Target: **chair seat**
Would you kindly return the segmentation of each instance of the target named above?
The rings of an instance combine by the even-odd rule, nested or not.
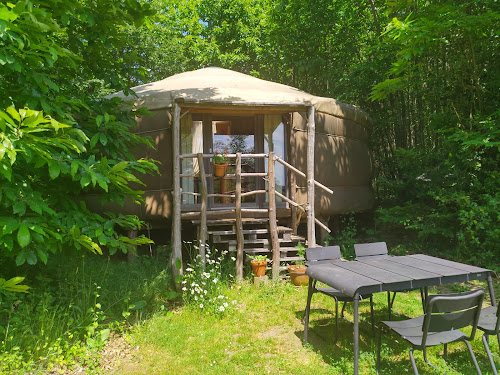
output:
[[[333,297],[342,302],[349,302],[353,301],[353,297],[349,296],[334,288],[330,287],[319,287],[321,288],[316,288],[316,291],[331,297]],[[370,298],[371,294],[366,294],[368,295],[362,295],[361,294],[360,299],[365,299]]]
[[[487,334],[492,335],[496,334],[495,327],[497,320],[497,306],[490,306],[481,310],[480,316],[478,324],[478,328],[485,332]]]
[[[393,330],[415,347],[421,347],[422,343],[423,332],[422,328],[424,320],[424,315],[416,318],[400,321],[382,321],[381,323]],[[441,345],[441,344],[454,342],[466,338],[466,334],[459,330],[450,330],[452,331],[438,332],[429,332],[425,343],[426,347]]]

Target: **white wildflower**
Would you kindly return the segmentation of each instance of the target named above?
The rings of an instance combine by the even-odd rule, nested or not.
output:
[[[237,259],[235,257],[231,257],[231,260],[234,261]]]
[[[186,269],[187,272],[191,272],[194,270],[190,267],[189,267],[187,268]]]
[[[225,310],[224,306],[221,305],[219,308],[219,311],[224,312]]]
[[[218,298],[218,299],[222,299],[225,297],[223,295],[219,295]]]
[[[217,278],[214,278],[213,281],[214,284],[217,284],[218,280]]]
[[[237,303],[237,300],[233,300],[232,303],[234,305],[238,304]]]
[[[202,302],[199,306],[201,310],[204,306],[204,305]]]
[[[183,287],[182,290],[185,291],[188,289],[185,287]]]
[[[224,302],[223,305],[226,309],[228,307],[228,303],[226,302]]]

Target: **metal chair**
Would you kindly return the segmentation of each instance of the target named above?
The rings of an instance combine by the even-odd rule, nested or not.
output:
[[[425,362],[435,368],[427,359],[426,348],[444,344],[444,360],[447,361],[447,344],[459,341],[464,341],[468,349],[477,372],[481,374],[478,364],[469,342],[474,339],[485,291],[479,290],[455,294],[441,295],[433,295],[428,298],[425,315],[416,318],[400,321],[382,321],[379,328],[379,333],[377,353],[377,374],[379,374],[382,330],[386,327],[397,334],[410,343],[412,347],[409,352],[414,374],[419,375],[413,354],[413,350],[422,350]],[[472,325],[472,329],[469,337],[459,329]]]
[[[354,244],[354,248],[356,257],[355,259],[360,261],[381,259],[389,257],[388,252],[387,246],[385,242],[377,242],[373,243]],[[393,295],[391,299],[391,292],[389,290],[387,293],[388,305],[388,309],[389,321],[392,317],[392,308],[397,292],[393,292]],[[421,294],[423,311],[425,312],[425,294],[423,289],[419,288]],[[405,290],[400,291],[402,292],[407,292],[417,289]]]
[[[497,339],[500,348],[500,309],[496,306],[491,306],[482,310],[481,313],[478,324],[479,329],[484,332],[482,339],[488,358],[494,374],[497,375],[498,373],[496,369],[490,349],[489,344],[489,335],[497,335]]]
[[[345,306],[346,302],[353,302],[353,297],[345,294],[332,287],[316,287],[316,280],[310,280],[309,283],[308,295],[305,313],[304,312],[303,322],[305,326],[303,344],[307,343],[307,338],[309,323],[310,306],[312,297],[313,294],[319,292],[335,299],[335,332],[334,343],[336,343],[338,339],[338,328],[339,324],[338,313],[338,301],[343,302],[341,313],[341,317],[344,317]],[[306,259],[308,265],[331,262],[332,260],[336,260],[340,261],[341,256],[340,247],[338,246],[327,246],[329,247],[311,248],[306,248]],[[373,299],[371,294],[370,294],[360,296],[360,299],[365,299],[369,298],[370,302],[371,316],[371,321],[372,329],[374,330]]]

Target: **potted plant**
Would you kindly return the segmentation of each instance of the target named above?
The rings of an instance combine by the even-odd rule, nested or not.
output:
[[[228,164],[227,152],[222,153],[216,152],[212,159],[212,163],[214,168],[214,175],[218,177],[222,177],[225,175],[227,166]]]
[[[248,256],[251,260],[251,264],[253,272],[256,277],[260,277],[265,276],[265,273],[268,260],[266,255],[256,255],[254,256]]]
[[[293,284],[297,286],[303,285],[307,285],[309,281],[309,277],[305,273],[307,268],[305,265],[305,256],[306,248],[300,243],[296,245],[297,254],[300,259],[296,261],[294,265],[290,265],[288,268],[290,278]]]

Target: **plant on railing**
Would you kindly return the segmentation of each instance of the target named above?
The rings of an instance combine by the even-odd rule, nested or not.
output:
[[[228,160],[227,153],[227,152],[222,153],[216,152],[212,159],[213,163],[216,164],[226,164]]]

